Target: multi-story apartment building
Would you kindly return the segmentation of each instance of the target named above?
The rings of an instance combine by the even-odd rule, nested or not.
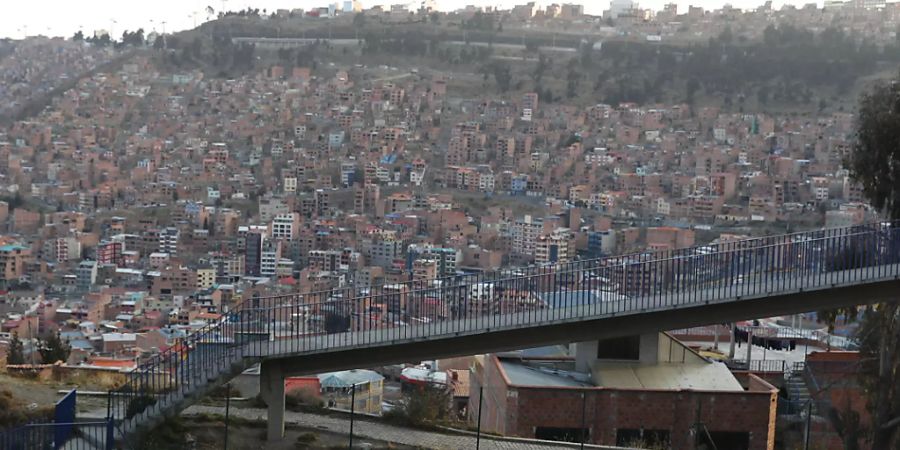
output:
[[[521,255],[533,255],[535,251],[535,245],[543,230],[543,218],[534,218],[527,214],[523,219],[518,220],[510,226],[509,230],[512,238],[512,252]]]
[[[159,232],[159,244],[158,251],[160,252],[167,253],[173,257],[177,257],[178,255],[180,232],[178,228],[172,227],[167,227]]]
[[[389,238],[370,239],[364,240],[362,244],[363,253],[368,264],[377,266],[388,267],[392,266],[397,259],[402,260],[404,253],[403,241],[397,239],[388,237]]]
[[[572,234],[568,228],[558,228],[552,232],[538,237],[535,244],[535,263],[540,264],[564,263],[570,261],[574,256],[574,240]]]
[[[454,248],[444,248],[418,244],[411,244],[407,249],[406,270],[410,271],[414,271],[414,263],[417,259],[421,258],[435,261],[436,265],[436,277],[446,277],[456,275],[457,269],[462,262],[463,258],[462,252]]]
[[[313,250],[308,252],[309,269],[316,271],[330,271],[347,270],[359,261],[359,254],[351,249],[344,249],[340,250]]]
[[[260,276],[269,277],[276,276],[278,265],[281,259],[282,249],[282,245],[281,241],[267,239],[263,242],[260,254]]]
[[[111,241],[104,241],[99,244],[96,251],[97,255],[97,262],[102,265],[107,264],[113,264],[120,267],[124,266],[124,259],[125,243],[122,241],[115,240]]]
[[[253,231],[251,232],[247,232],[244,237],[245,242],[244,265],[245,273],[250,276],[261,276],[261,263],[263,244],[265,238],[265,234],[258,231]]]
[[[2,281],[7,283],[19,281],[17,280],[25,274],[26,262],[30,259],[31,253],[30,249],[23,246],[12,244],[0,246],[0,276],[2,276]]]
[[[274,239],[280,239],[290,242],[299,231],[300,223],[300,215],[297,213],[290,213],[276,215],[270,225],[269,235]]]
[[[76,271],[77,288],[81,291],[89,291],[96,282],[98,273],[98,265],[96,261],[85,260],[80,263]]]

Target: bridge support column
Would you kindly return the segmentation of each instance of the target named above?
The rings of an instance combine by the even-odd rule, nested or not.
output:
[[[579,342],[574,344],[575,349],[576,371],[583,373],[591,373],[591,364],[597,359],[598,347],[598,341],[588,341],[586,342]]]
[[[284,422],[285,408],[285,377],[281,365],[276,361],[262,361],[260,369],[260,393],[267,406],[267,441],[277,441],[283,439],[285,426]]]

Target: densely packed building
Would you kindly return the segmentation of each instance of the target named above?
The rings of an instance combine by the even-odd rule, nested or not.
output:
[[[541,93],[460,95],[450,87],[453,73],[432,69],[398,70],[357,65],[318,67],[271,65],[235,78],[212,77],[197,69],[172,70],[150,54],[140,52],[110,70],[93,70],[114,57],[116,52],[66,42],[59,53],[49,49],[59,43],[42,40],[0,60],[0,80],[11,80],[11,89],[0,91],[0,105],[21,106],[21,94],[32,86],[35,94],[55,89],[60,73],[84,74],[38,114],[0,128],[0,331],[29,339],[59,331],[72,348],[70,364],[129,367],[198,328],[216,322],[240,301],[257,296],[342,289],[360,299],[360,310],[343,326],[357,330],[381,327],[403,319],[428,321],[461,315],[528,311],[552,306],[560,296],[486,283],[466,287],[464,311],[449,298],[420,294],[457,275],[528,266],[550,267],[573,261],[632,253],[609,261],[608,280],[578,279],[571,284],[625,294],[645,290],[647,274],[632,270],[647,254],[721,243],[771,230],[859,225],[875,216],[842,163],[852,148],[853,114],[845,112],[773,114],[688,104],[594,104],[586,107],[541,98]],[[855,30],[873,10],[852,5],[772,10],[771,5],[743,14],[731,10],[646,13],[631,2],[614,1],[609,15],[618,31],[662,39],[720,35],[726,22],[736,30],[760,30],[772,21],[787,20],[808,27],[846,21],[848,29],[866,33],[895,25],[898,9],[879,8],[881,26]],[[505,12],[476,11],[504,15],[507,25],[535,23],[551,29],[564,21],[573,30],[611,26],[572,5],[552,5],[540,10],[530,3]],[[707,386],[711,397],[732,395],[764,405],[747,416],[761,426],[752,448],[763,448],[774,431],[767,424],[773,388],[748,377],[753,393],[723,374],[728,386]],[[529,363],[492,356],[481,361],[480,383],[494,383],[506,371],[528,370]],[[529,421],[504,421],[502,408],[490,403],[493,430],[528,436]],[[598,434],[596,442],[622,444],[641,422],[623,419],[620,434]],[[329,331],[313,317],[304,317],[303,331]],[[575,383],[580,390],[602,396],[601,386]],[[690,387],[654,387],[660,396]],[[614,386],[631,396],[640,386]],[[710,370],[699,360],[689,370]],[[552,386],[572,384],[547,377]],[[519,389],[508,379],[502,389]]]

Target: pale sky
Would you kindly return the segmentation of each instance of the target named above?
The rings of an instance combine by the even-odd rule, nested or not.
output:
[[[81,28],[87,37],[95,30],[112,28],[113,37],[119,38],[123,30],[135,30],[142,27],[149,32],[154,29],[161,31],[163,21],[167,22],[164,28],[170,32],[193,27],[194,23],[202,23],[206,18],[205,7],[210,6],[217,12],[222,8],[223,0],[3,0],[3,12],[0,16],[0,37],[20,38],[25,35],[45,35],[69,37]],[[336,3],[343,6],[343,0],[225,0],[226,10],[239,10],[250,6],[261,9],[298,8],[306,9]],[[437,0],[439,10],[452,10],[471,4],[482,6],[500,6],[506,8],[518,3],[525,3],[529,0],[453,0]],[[674,0],[682,10],[691,4],[708,8],[717,8],[728,2],[738,8],[751,8],[762,4],[765,0]],[[585,4],[588,13],[599,14],[610,5],[608,0],[544,0],[537,4],[573,2]],[[658,9],[673,0],[639,0],[640,6]],[[365,8],[379,4],[403,3],[407,0],[361,0]],[[807,0],[787,0],[788,3],[807,3]],[[411,0],[409,4],[418,5],[421,0]],[[775,7],[780,6],[781,1],[776,0]]]

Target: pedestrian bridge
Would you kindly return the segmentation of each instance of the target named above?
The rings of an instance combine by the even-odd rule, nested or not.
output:
[[[364,289],[352,285],[327,291],[248,299],[223,315],[222,319],[201,329],[140,365],[131,375],[127,384],[109,395],[108,416],[115,422],[119,440],[140,435],[165,417],[176,414],[255,363],[261,363],[261,390],[269,409],[269,438],[279,438],[283,432],[284,377],[304,374],[590,340],[860,304],[894,300],[900,291],[900,225],[880,223],[870,225],[730,241],[680,250],[637,253],[545,266],[401,283]]]

